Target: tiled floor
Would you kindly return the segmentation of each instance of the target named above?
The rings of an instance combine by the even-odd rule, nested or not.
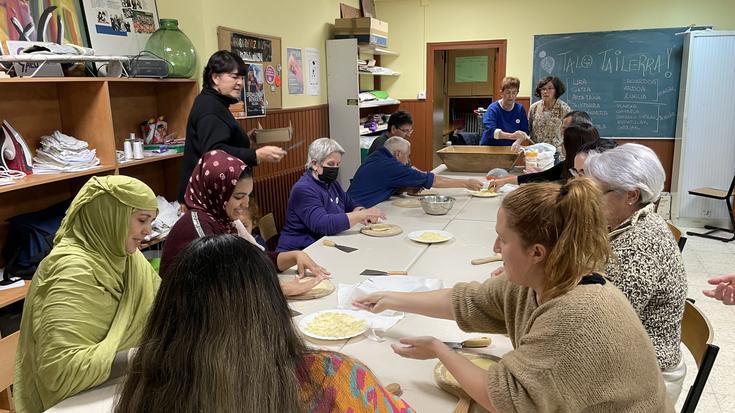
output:
[[[689,292],[688,296],[696,300],[696,304],[707,316],[714,329],[714,344],[721,347],[696,411],[704,413],[735,413],[735,373],[732,373],[735,368],[735,306],[726,306],[718,301],[704,296],[701,290],[710,288],[706,279],[715,276],[735,272],[735,240],[729,243],[697,237],[687,236],[688,240],[683,253],[688,279]],[[688,351],[682,345],[688,370],[683,390],[676,406],[679,412],[697,372],[697,367]],[[683,232],[690,229],[681,228]],[[698,232],[702,229],[692,229]]]

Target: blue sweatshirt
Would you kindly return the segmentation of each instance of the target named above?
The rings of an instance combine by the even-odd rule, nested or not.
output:
[[[356,172],[347,193],[356,202],[368,208],[388,199],[397,189],[406,188],[431,188],[434,180],[434,174],[415,170],[411,166],[402,164],[384,147],[369,156]]]
[[[501,101],[495,101],[489,105],[483,117],[483,123],[484,127],[480,145],[495,146],[511,146],[514,140],[494,139],[494,133],[497,128],[506,133],[512,133],[520,130],[529,133],[529,129],[528,118],[526,114],[525,109],[521,104],[515,103],[513,108],[509,111],[504,110],[499,103]]]
[[[351,212],[358,206],[342,189],[338,182],[327,184],[313,177],[311,170],[307,170],[301,178],[294,184],[289,197],[286,214],[286,223],[281,233],[276,251],[280,252],[298,250],[306,248],[324,235],[333,235],[345,231],[351,227],[346,212]]]

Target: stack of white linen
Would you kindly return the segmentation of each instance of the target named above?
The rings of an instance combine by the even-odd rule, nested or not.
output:
[[[100,164],[100,160],[96,156],[96,149],[89,149],[89,143],[64,134],[59,131],[55,131],[49,136],[42,136],[39,146],[33,159],[34,163],[33,174],[68,172],[74,172],[81,171],[96,167]]]

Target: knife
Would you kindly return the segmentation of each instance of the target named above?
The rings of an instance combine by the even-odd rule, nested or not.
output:
[[[357,250],[357,248],[336,244],[334,241],[325,239],[323,242],[323,245],[331,247],[334,247],[344,252],[349,253]]]
[[[359,274],[361,275],[377,276],[398,275],[407,275],[407,271],[384,271],[378,270],[366,269]]]
[[[491,341],[490,337],[483,336],[464,340],[465,341],[460,342],[444,342],[444,344],[455,350],[465,348],[481,348],[490,346]]]
[[[289,146],[289,147],[283,149],[287,152],[290,151],[299,147],[305,142],[302,141],[300,141],[296,143]]]

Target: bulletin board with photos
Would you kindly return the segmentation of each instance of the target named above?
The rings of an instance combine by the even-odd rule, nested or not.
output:
[[[281,38],[267,35],[251,33],[220,26],[217,30],[219,49],[229,50],[239,55],[247,66],[243,89],[242,103],[232,105],[230,109],[236,118],[264,117],[267,110],[280,109],[282,104],[283,71],[281,53]]]

